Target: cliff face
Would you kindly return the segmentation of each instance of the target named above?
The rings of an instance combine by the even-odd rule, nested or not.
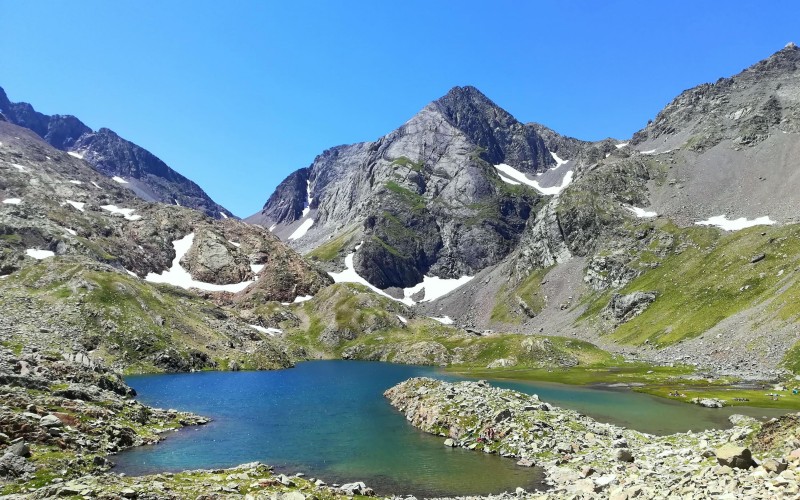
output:
[[[356,270],[379,288],[412,286],[421,281],[424,274],[450,278],[472,274],[503,259],[514,247],[539,198],[538,192],[509,184],[500,178],[494,165],[506,163],[523,172],[534,174],[554,165],[555,161],[535,131],[519,122],[472,87],[456,87],[442,98],[428,105],[400,128],[376,141],[333,148],[318,156],[310,167],[297,171],[284,181],[266,203],[263,210],[247,220],[275,228],[275,232],[301,250],[312,250],[345,231],[355,231],[364,242],[354,258]],[[313,220],[310,231],[296,239],[295,229]]]

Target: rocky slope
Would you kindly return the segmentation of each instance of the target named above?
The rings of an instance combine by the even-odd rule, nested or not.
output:
[[[197,184],[175,171],[150,152],[133,143],[122,138],[106,127],[94,132],[77,118],[71,115],[45,115],[36,111],[29,103],[15,103],[10,101],[4,90],[0,87],[0,114],[9,122],[31,130],[55,148],[71,153],[84,160],[106,176],[124,179],[124,186],[132,190],[142,199],[193,208],[215,218],[233,217],[230,212],[213,201]]]
[[[791,305],[797,287],[796,264],[800,250],[795,245],[798,202],[795,178],[800,170],[796,161],[800,138],[797,128],[799,49],[792,44],[733,77],[685,91],[661,112],[655,120],[626,143],[608,140],[590,144],[563,137],[541,125],[531,124],[550,150],[574,160],[574,181],[530,218],[513,252],[501,264],[485,269],[470,283],[437,302],[417,307],[425,313],[449,314],[468,327],[577,336],[616,352],[667,362],[682,361],[745,377],[774,377],[784,370],[797,371],[798,313]],[[653,294],[654,300],[634,306],[634,314],[617,317],[605,313],[617,296],[627,300],[642,294]],[[718,345],[719,338],[726,338],[731,344]]]
[[[181,371],[206,368],[272,368],[289,366],[297,356],[279,339],[250,325],[264,329],[274,326],[275,311],[260,312],[265,303],[291,302],[297,297],[316,293],[332,281],[264,229],[233,220],[216,220],[188,208],[144,202],[82,161],[49,146],[31,131],[0,121],[0,292],[6,312],[0,320],[0,338],[6,345],[26,344],[34,338],[70,352],[88,352],[126,369]]]
[[[762,426],[749,417],[732,415],[733,428],[664,436],[654,436],[597,422],[590,418],[540,401],[538,397],[492,387],[484,381],[453,384],[421,377],[403,382],[384,393],[391,404],[404,413],[411,424],[423,430],[444,437],[444,446],[454,446],[516,458],[520,464],[542,466],[552,487],[546,492],[532,493],[531,498],[667,498],[674,494],[684,498],[777,498],[795,496],[800,492],[799,480],[800,450],[764,446],[776,428],[791,426],[796,416],[774,420]],[[759,451],[754,457],[747,445],[751,440]]]
[[[300,250],[308,251],[335,240],[339,248],[329,248],[328,260],[341,260],[349,242],[365,241],[354,257],[355,269],[378,288],[409,287],[421,282],[424,275],[453,278],[474,273],[501,260],[510,253],[541,198],[535,190],[521,189],[502,180],[493,165],[508,163],[523,172],[534,174],[555,165],[555,161],[534,129],[523,125],[472,87],[456,87],[442,98],[430,104],[400,128],[376,141],[332,148],[316,158],[311,166],[293,173],[277,189],[260,212],[247,220],[267,226]],[[308,232],[297,231],[310,225]]]

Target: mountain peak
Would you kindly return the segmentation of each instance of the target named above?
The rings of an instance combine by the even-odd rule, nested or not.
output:
[[[501,109],[484,94],[474,86],[455,86],[449,90],[447,94],[438,99],[434,102],[441,110],[452,116],[453,113],[460,111],[493,108]],[[503,109],[502,111],[510,117]]]

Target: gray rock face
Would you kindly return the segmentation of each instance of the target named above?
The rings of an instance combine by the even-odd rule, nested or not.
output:
[[[773,127],[789,132],[800,132],[800,101],[796,93],[796,72],[800,66],[800,49],[792,44],[731,78],[723,78],[712,84],[705,84],[685,91],[660,112],[646,128],[635,134],[631,142],[634,145],[674,135],[693,136],[688,146],[695,151],[704,151],[729,138],[742,147],[753,146],[766,139]],[[762,81],[770,81],[772,85],[763,85]]]
[[[656,292],[637,292],[625,295],[617,294],[613,295],[608,305],[603,312],[606,317],[618,323],[623,323],[642,313],[650,304],[656,300],[657,296]]]
[[[120,137],[110,129],[104,128],[94,132],[73,115],[45,115],[38,112],[28,103],[14,103],[9,100],[4,90],[0,87],[0,110],[9,122],[30,129],[51,145],[63,151],[76,151],[95,168],[109,177],[116,176],[124,177],[137,195],[146,200],[181,205],[199,210],[214,218],[221,218],[221,213],[232,216],[230,212],[216,203],[195,183],[172,169],[149,151]]]
[[[233,283],[239,283],[251,279],[253,276],[247,256],[238,250],[235,246],[213,231],[209,230],[201,230],[196,233],[193,245],[181,261],[181,265],[188,270],[194,279],[205,282],[224,284]]]
[[[318,156],[310,167],[297,171],[284,181],[266,203],[263,210],[247,220],[270,226],[277,224],[276,234],[286,238],[306,217],[315,220],[310,232],[291,244],[302,250],[311,250],[344,230],[358,230],[365,241],[353,260],[356,271],[380,288],[413,286],[426,274],[450,278],[474,273],[501,260],[512,251],[539,197],[533,189],[511,186],[500,179],[493,165],[507,163],[522,171],[532,173],[555,164],[542,140],[533,129],[524,126],[472,87],[457,87],[441,99],[430,104],[400,128],[374,142],[335,147]]]

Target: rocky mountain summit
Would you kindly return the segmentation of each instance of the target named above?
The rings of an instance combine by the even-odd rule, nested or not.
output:
[[[214,218],[224,218],[233,216],[228,210],[213,201],[197,184],[174,170],[147,150],[121,137],[106,127],[93,131],[73,115],[46,115],[36,111],[31,104],[11,102],[4,90],[0,87],[0,114],[9,122],[31,130],[54,147],[86,161],[97,170],[107,176],[120,179],[120,183],[132,190],[142,199],[183,206],[199,210]]]
[[[473,87],[456,87],[445,96],[427,106],[400,128],[376,141],[332,148],[317,157],[311,166],[293,173],[280,185],[261,211],[247,220],[268,226],[298,249],[309,250],[346,235],[336,243],[333,259],[341,259],[349,248],[347,244],[365,241],[354,257],[355,269],[371,283],[380,288],[409,287],[421,282],[425,275],[452,278],[469,275],[501,261],[512,250],[540,197],[535,191],[522,190],[502,180],[494,165],[504,163],[512,164],[521,171],[535,174],[557,164],[534,129],[520,123]]]

